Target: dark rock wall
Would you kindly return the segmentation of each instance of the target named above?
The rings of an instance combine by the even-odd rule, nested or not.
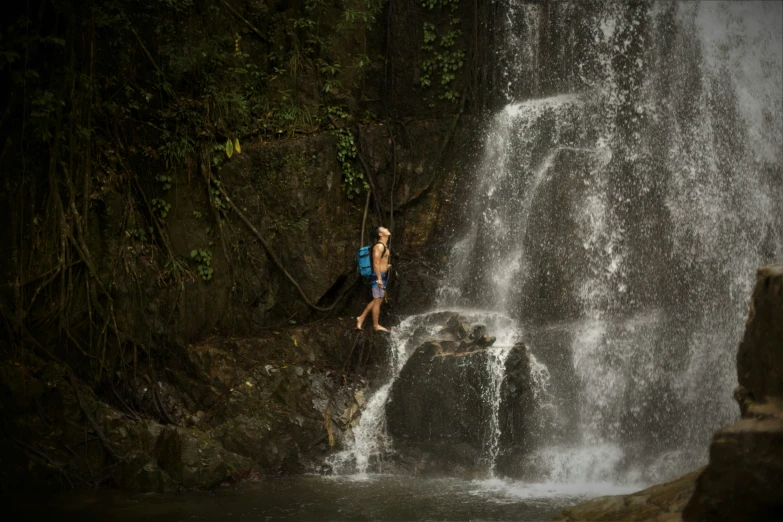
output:
[[[739,385],[745,388],[749,400],[759,402],[766,402],[767,398],[783,398],[783,265],[761,267],[758,272],[756,284],[751,299],[745,332],[737,354],[737,369]]]
[[[65,156],[55,144],[32,141],[24,117],[31,104],[22,89],[1,90],[3,143],[0,221],[10,233],[0,236],[0,270],[6,283],[0,289],[0,364],[6,374],[2,386],[4,488],[16,484],[80,487],[109,482],[128,488],[208,487],[253,469],[263,474],[301,471],[311,439],[323,438],[326,401],[313,387],[325,387],[285,366],[285,351],[222,346],[238,335],[260,346],[279,346],[269,336],[308,336],[301,325],[324,317],[310,308],[236,212],[227,208],[214,179],[253,224],[310,300],[323,308],[340,299],[328,322],[341,332],[349,328],[337,318],[358,313],[366,303],[365,289],[356,277],[354,255],[378,223],[392,228],[393,273],[383,320],[431,305],[441,259],[448,246],[454,194],[470,162],[478,116],[471,109],[469,57],[451,84],[461,97],[453,103],[421,88],[423,25],[426,20],[445,30],[460,28],[454,46],[469,52],[475,6],[463,1],[457,11],[425,9],[420,2],[383,3],[370,26],[351,32],[339,28],[348,10],[376,3],[318,4],[321,43],[305,42],[309,3],[227,2],[196,2],[94,4],[85,0],[58,11],[45,3],[30,31],[66,38],[66,61],[86,82],[90,52],[95,58],[93,91],[76,81],[62,119],[96,129]],[[330,380],[357,346],[348,368],[361,374],[385,357],[383,349],[362,349],[352,338],[318,334],[296,348],[322,380]],[[361,238],[365,193],[346,196],[335,125],[351,133],[359,153],[352,165],[377,185]],[[98,424],[117,418],[118,429],[103,428],[120,459],[116,471],[106,471],[112,458],[79,408],[64,376],[73,370]],[[29,91],[65,84],[58,54],[30,47],[29,64],[45,77]],[[211,279],[202,280],[193,250],[210,251]],[[241,138],[242,150],[228,158],[221,148],[228,134]],[[336,442],[339,446],[346,404],[333,404]],[[161,157],[181,140],[190,152],[175,161]],[[66,229],[89,251],[88,264],[60,231]],[[282,123],[286,107],[299,109],[296,123]],[[235,66],[247,67],[241,82],[227,81]],[[357,55],[365,53],[372,62],[364,69],[354,66]],[[10,25],[27,7],[17,6],[7,14]],[[341,83],[325,91],[324,81],[330,74]],[[46,382],[57,382],[62,395],[48,393]],[[84,98],[92,113],[76,113]],[[156,178],[163,173],[170,177],[168,189]],[[169,205],[164,214],[154,202],[159,198]],[[269,400],[290,414],[268,410]],[[11,81],[13,74],[4,68],[0,80]],[[337,75],[321,69],[342,64]],[[209,465],[200,469],[197,448]],[[83,14],[97,12],[94,26]],[[46,381],[47,371],[63,374]]]
[[[688,521],[783,520],[783,406],[783,265],[761,267],[757,273],[756,284],[752,295],[745,333],[737,353],[737,367],[739,383],[735,396],[740,404],[743,420],[715,432],[710,447],[710,459],[707,468],[699,477],[694,494],[683,513],[683,518]]]
[[[358,411],[355,394],[365,386],[353,376],[361,354],[372,347],[361,346],[351,354],[353,336],[338,319],[318,327],[299,328],[246,339],[211,338],[186,348],[183,366],[166,368],[166,376],[154,383],[142,378],[128,384],[135,389],[141,403],[159,411],[166,420],[161,422],[95,395],[88,387],[71,380],[67,368],[30,355],[18,360],[0,362],[0,398],[3,408],[3,436],[0,440],[0,459],[3,471],[0,487],[4,491],[82,488],[107,483],[121,488],[148,491],[206,488],[252,476],[265,477],[315,470],[333,443],[340,446],[351,419],[345,413]]]

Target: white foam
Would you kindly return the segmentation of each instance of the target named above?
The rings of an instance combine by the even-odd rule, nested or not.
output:
[[[515,502],[522,500],[549,499],[563,497],[571,501],[576,497],[589,498],[608,495],[624,495],[639,491],[642,487],[635,485],[619,485],[608,482],[546,482],[534,483],[493,478],[486,480],[476,481],[472,483],[478,488],[471,494],[483,496],[491,496],[495,502]]]

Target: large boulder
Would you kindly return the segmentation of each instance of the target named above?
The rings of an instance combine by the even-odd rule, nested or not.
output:
[[[492,436],[493,405],[498,408],[497,418],[502,434],[497,442],[500,453],[507,460],[524,452],[532,397],[529,360],[524,344],[511,347],[506,359],[499,396],[493,385],[498,380],[492,373],[500,350],[510,349],[493,346],[495,338],[487,334],[483,325],[471,326],[462,318],[455,316],[448,320],[438,337],[426,340],[413,352],[393,384],[386,410],[387,431],[393,437],[395,449],[404,457],[417,463],[413,467],[417,472],[476,474],[485,472],[490,464],[490,447]]]
[[[696,490],[683,514],[684,520],[691,522],[709,521],[762,520],[783,520],[783,409],[768,418],[744,419],[719,431],[714,435],[710,448],[710,460],[707,468],[698,480]]]
[[[489,406],[484,396],[484,388],[488,382],[487,361],[487,349],[475,349],[464,351],[446,351],[442,343],[432,340],[420,346],[409,359],[393,386],[387,408],[387,425],[390,434],[395,437],[423,443],[444,445],[466,443],[479,449],[485,436],[486,418],[490,415]]]

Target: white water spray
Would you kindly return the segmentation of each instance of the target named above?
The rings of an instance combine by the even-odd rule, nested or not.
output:
[[[450,257],[459,264],[460,286],[441,295],[441,307],[458,302],[500,310],[524,322],[527,341],[552,374],[553,401],[559,420],[531,456],[540,477],[558,481],[613,481],[625,483],[671,479],[703,463],[710,433],[738,415],[730,394],[735,382],[734,357],[755,267],[783,255],[783,204],[771,195],[783,192],[781,184],[783,12],[779,3],[726,2],[654,3],[648,7],[608,1],[591,8],[564,2],[548,12],[548,24],[567,35],[569,20],[579,19],[589,35],[583,42],[572,32],[561,45],[582,48],[577,76],[550,82],[579,92],[509,104],[490,121],[468,214],[469,229]],[[505,86],[504,93],[539,93],[541,76],[515,74],[530,67],[529,53],[540,53],[539,43],[508,36],[508,49],[499,51],[507,61],[507,77],[528,85]],[[503,26],[508,33],[530,35],[530,16],[520,17],[518,3],[509,0]]]
[[[782,54],[783,14],[780,3],[736,2],[653,3],[650,8],[609,1],[597,4],[557,3],[547,15],[549,26],[565,36],[556,52],[575,60],[565,77],[546,80],[541,45],[542,6],[507,0],[499,56],[506,62],[500,94],[511,100],[521,95],[538,97],[509,104],[489,121],[466,218],[466,233],[449,255],[449,286],[438,290],[438,308],[475,307],[493,312],[473,313],[499,339],[508,331],[522,337],[532,350],[531,377],[537,385],[539,439],[524,460],[534,482],[577,484],[636,484],[673,478],[703,463],[709,434],[738,415],[729,395],[735,381],[734,358],[755,266],[783,255],[783,214],[780,149],[783,144]],[[414,331],[428,319],[426,314],[407,319],[395,330],[393,376],[367,403],[353,446],[334,459],[363,474],[370,470],[374,459],[390,449],[383,410],[392,385],[409,354]],[[488,382],[484,392],[490,410],[484,455],[492,472],[498,454],[500,393],[511,342],[498,340],[488,360]],[[513,318],[507,326],[493,330],[487,319],[492,313]],[[547,82],[570,92],[541,98]]]

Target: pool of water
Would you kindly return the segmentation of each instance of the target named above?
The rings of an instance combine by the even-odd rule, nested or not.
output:
[[[488,520],[541,521],[550,519],[564,508],[595,496],[629,493],[638,489],[601,484],[531,484],[493,479],[482,481],[470,481],[455,479],[431,479],[384,475],[371,475],[358,477],[339,477],[299,476],[244,483],[240,486],[203,492],[188,492],[171,494],[144,494],[107,490],[65,493],[46,497],[27,495],[3,496],[2,503],[12,514],[7,520],[110,521],[251,521],[284,520],[325,521],[404,520],[448,520],[453,521]]]

